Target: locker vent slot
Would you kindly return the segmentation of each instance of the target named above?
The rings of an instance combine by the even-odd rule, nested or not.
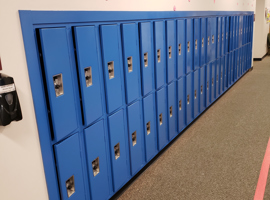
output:
[[[170,117],[174,116],[173,115],[172,105],[171,107],[170,105]]]
[[[144,53],[144,66],[147,67],[148,65],[148,53]]]
[[[203,94],[203,85],[201,85],[201,94]]]
[[[179,44],[178,47],[179,55],[181,55],[181,44]]]
[[[108,62],[108,67],[109,79],[115,78],[114,77],[114,62],[112,61],[110,62]]]
[[[190,42],[187,43],[187,49],[189,53],[190,51]]]
[[[86,84],[87,88],[88,87],[92,85],[92,68],[90,67],[88,67],[84,69]]]
[[[173,57],[172,56],[172,48],[173,47],[169,46],[169,58]]]
[[[98,173],[99,175],[100,170],[99,163],[99,157],[96,158],[96,159],[92,161],[92,166],[94,178]]]
[[[157,57],[159,63],[161,60],[161,49],[158,49],[157,52]]]
[[[187,95],[187,104],[191,103],[190,102],[190,95]]]
[[[53,76],[54,87],[55,89],[56,97],[60,96],[64,94],[63,85],[63,83],[62,74],[58,74],[58,75]]]
[[[134,147],[137,143],[136,131],[132,133],[132,144]]]
[[[214,44],[214,35],[212,35],[212,44]]]
[[[207,91],[209,88],[209,82],[207,80]]]
[[[195,90],[194,94],[195,100],[197,97],[197,90]]]
[[[204,47],[204,38],[202,38],[202,47]]]
[[[151,134],[150,133],[150,129],[151,131],[150,126],[150,122],[151,121],[147,122],[146,126],[147,130],[147,135]]]
[[[208,36],[208,45],[210,45],[210,36]]]
[[[74,179],[74,175],[70,177],[66,182],[66,186],[68,198],[72,196],[75,192],[75,186]]]
[[[119,143],[115,145],[114,148],[115,160],[117,160],[120,156],[120,143]]]
[[[195,41],[195,48],[197,51],[197,38]]]
[[[214,78],[212,78],[212,87],[214,83]]]
[[[132,57],[133,56],[131,56],[127,58],[128,70],[129,73],[133,71]]]
[[[159,116],[159,124],[162,125],[163,121],[162,116],[162,112]]]
[[[182,100],[180,100],[179,103],[179,110],[182,110]]]

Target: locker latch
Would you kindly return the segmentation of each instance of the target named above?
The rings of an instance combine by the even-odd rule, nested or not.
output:
[[[224,39],[224,33],[222,33],[222,42]]]
[[[114,148],[115,160],[117,160],[120,156],[120,143],[119,143],[115,145]]]
[[[194,96],[196,100],[197,97],[197,91],[195,89]]]
[[[161,60],[161,49],[158,49],[157,52],[157,57],[159,63]]]
[[[195,48],[197,51],[197,38],[195,41]]]
[[[228,39],[228,33],[226,31],[226,39]]]
[[[203,85],[201,85],[201,94],[203,94]]]
[[[202,38],[202,47],[204,47],[204,38]]]
[[[108,62],[108,67],[109,79],[115,78],[114,77],[114,61],[110,61],[112,62]]]
[[[100,170],[99,163],[99,157],[96,158],[96,159],[92,161],[92,166],[94,178],[98,173],[99,175]]]
[[[190,42],[188,42],[187,45],[188,52],[190,52]]]
[[[207,91],[209,88],[209,82],[207,80]]]
[[[179,110],[182,110],[182,100],[180,100],[179,103]]]
[[[74,175],[72,175],[66,182],[66,186],[68,198],[72,196],[75,192],[75,186],[74,179]]]
[[[191,96],[187,95],[187,104],[191,103],[190,102],[190,97]]]
[[[172,56],[172,48],[173,47],[169,46],[169,58],[173,57]]]
[[[179,55],[181,55],[181,44],[179,44],[178,47]]]
[[[86,86],[88,87],[92,85],[92,68],[90,67],[88,67],[84,69],[85,78],[86,82]]]
[[[214,78],[212,78],[212,87],[214,83]]]
[[[221,71],[221,79],[222,81],[222,77],[223,73]]]
[[[159,124],[162,125],[163,121],[162,116],[162,112],[159,116]]]
[[[218,75],[216,75],[216,79],[217,81],[215,82],[218,82]]]
[[[56,97],[60,96],[64,94],[63,87],[63,83],[62,74],[58,74],[58,75],[53,76],[54,85],[56,96]]]
[[[174,116],[173,115],[173,110],[171,105],[170,107],[170,117]]]
[[[214,35],[212,35],[212,44],[214,44]]]
[[[148,65],[148,53],[144,53],[144,66],[147,67]]]
[[[150,133],[150,129],[151,131],[150,126],[150,122],[151,121],[147,122],[146,127],[147,131],[147,135],[151,134]]]
[[[208,36],[208,45],[210,45],[210,36]]]
[[[134,147],[137,143],[136,131],[132,133],[132,143]]]
[[[132,57],[133,56],[131,56],[127,58],[128,70],[129,73],[133,71]]]
[[[218,35],[218,43],[220,40],[220,35]]]

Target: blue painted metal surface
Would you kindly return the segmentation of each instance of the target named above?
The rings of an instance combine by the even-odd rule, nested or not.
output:
[[[194,93],[194,118],[195,118],[199,115],[200,111],[200,69],[199,69],[195,71],[194,72],[194,91],[193,89]]]
[[[216,81],[215,79],[216,87],[215,92],[216,96],[214,97],[218,98],[220,94],[220,59],[219,57],[216,61],[215,77]]]
[[[201,66],[200,63],[200,59],[201,43],[201,19],[199,18],[195,18],[194,21],[194,48],[193,46],[194,50],[194,68],[195,70],[199,68]]]
[[[178,79],[186,74],[186,53],[185,48],[186,50],[186,33],[185,29],[186,25],[186,20],[177,20],[177,47],[178,51],[177,56],[177,73]]]
[[[211,81],[211,75],[212,63],[209,63],[206,67],[206,107],[208,107],[211,103],[211,84],[212,86]]]
[[[220,95],[223,93],[224,89],[224,58],[226,57],[223,56],[221,57],[219,63],[220,61],[220,69],[219,67],[220,75],[220,86],[219,84],[220,88],[219,86]]]
[[[213,63],[212,61],[211,70],[211,102],[215,102],[214,101],[216,98],[216,61],[214,61]]]
[[[193,38],[194,40],[194,23],[193,19],[187,19],[186,22],[186,74],[189,74],[192,70],[193,72],[194,67],[193,63],[194,43]]]
[[[191,73],[186,76],[186,121],[187,125],[191,123],[194,118],[194,94],[193,96],[194,90],[194,75],[192,71]]]
[[[167,108],[168,124],[169,136],[169,140],[173,139],[177,134],[178,133],[177,128],[177,107],[176,98],[177,100],[176,91],[176,82],[174,81],[168,85],[168,104]]]
[[[200,96],[200,113],[201,113],[205,110],[206,106],[206,65],[205,65],[200,68],[200,92],[199,90]]]
[[[201,18],[201,40],[200,38],[201,42],[199,44],[201,47],[200,63],[200,67],[204,66],[206,62],[206,56],[207,50],[206,52],[207,44],[207,34],[206,32],[207,28],[206,24],[207,26],[207,18]]]
[[[182,77],[177,81],[177,93],[178,111],[178,133],[180,133],[186,126],[186,92],[186,76]]]
[[[219,17],[217,19],[217,46],[216,44],[217,48],[217,57],[218,59],[221,55],[222,39],[222,29],[221,31],[222,27],[222,19],[223,18]]]

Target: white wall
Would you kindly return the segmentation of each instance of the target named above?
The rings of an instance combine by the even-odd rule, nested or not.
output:
[[[254,11],[255,5],[255,0],[202,0],[173,0],[135,0],[131,1],[123,0],[54,0],[0,0],[0,55],[2,62],[3,68],[2,72],[14,77],[23,113],[23,120],[19,122],[14,122],[10,125],[5,127],[0,127],[0,199],[7,200],[47,200],[48,198],[46,185],[41,154],[38,134],[28,74],[19,18],[18,10],[105,10],[132,11],[172,11],[175,5],[177,10],[223,10]]]

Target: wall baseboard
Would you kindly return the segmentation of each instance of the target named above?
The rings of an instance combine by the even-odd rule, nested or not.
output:
[[[261,61],[269,54],[267,53],[261,58],[253,58],[254,61]]]

